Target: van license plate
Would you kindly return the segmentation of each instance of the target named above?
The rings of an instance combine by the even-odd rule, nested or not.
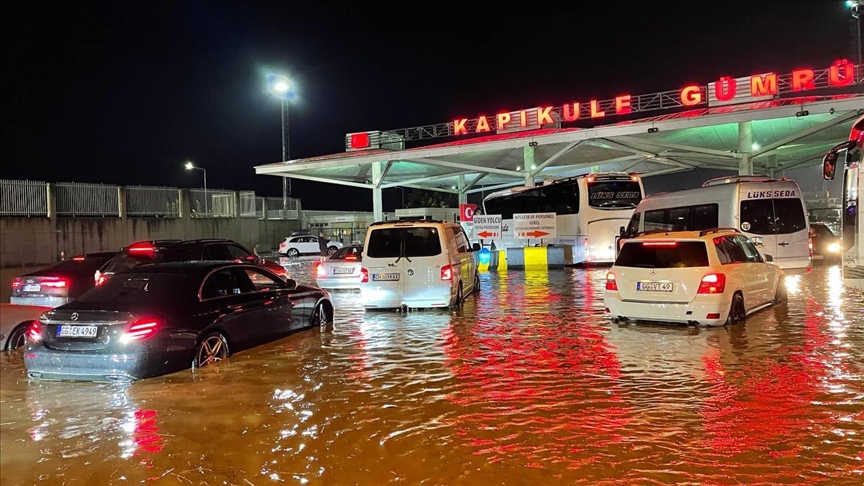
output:
[[[673,284],[670,282],[637,282],[636,289],[637,291],[656,292],[673,292]]]
[[[63,325],[58,327],[57,336],[60,337],[96,337],[98,328],[95,326],[79,326]]]
[[[400,280],[400,273],[377,273],[372,275],[372,281],[396,281]]]

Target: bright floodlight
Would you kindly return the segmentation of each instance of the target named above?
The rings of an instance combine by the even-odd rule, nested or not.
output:
[[[846,6],[851,8],[854,4],[855,3],[851,0],[848,0],[844,3],[846,3]]]
[[[194,168],[194,164],[193,166],[192,162],[186,162],[185,167],[188,170],[190,170]]]
[[[293,84],[287,77],[281,75],[271,74],[267,76],[269,89],[272,94],[282,99],[293,100],[296,96]]]

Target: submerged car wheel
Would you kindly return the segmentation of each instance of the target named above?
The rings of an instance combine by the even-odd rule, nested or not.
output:
[[[785,283],[785,279],[781,279],[778,284],[775,294],[774,303],[776,305],[785,304],[788,299],[787,289]]]
[[[457,291],[453,305],[455,307],[461,307],[464,302],[463,287],[462,282],[460,282]]]
[[[330,317],[328,313],[327,307],[323,303],[317,305],[313,313],[311,324],[312,328],[313,327],[317,326],[323,329],[330,321]]]
[[[744,304],[743,296],[737,292],[733,297],[732,303],[730,307],[730,312],[725,324],[729,325],[746,322],[746,310]]]
[[[212,364],[217,363],[225,359],[229,356],[229,350],[227,340],[221,333],[213,332],[203,338],[196,347],[195,358],[193,362],[193,368],[200,368]]]
[[[473,291],[472,291],[475,295],[479,293],[480,285],[480,278],[478,273],[475,273],[474,286]]]
[[[22,325],[14,329],[9,338],[6,350],[13,350],[22,346],[26,343],[26,338],[25,334],[27,327],[26,325]]]
[[[290,248],[286,253],[287,256],[292,257],[296,257],[299,255],[299,251],[295,248]]]

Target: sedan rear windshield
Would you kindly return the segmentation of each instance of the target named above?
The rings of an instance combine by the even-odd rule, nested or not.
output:
[[[197,290],[185,275],[161,273],[149,274],[133,273],[129,274],[118,275],[108,280],[102,285],[91,289],[78,299],[79,302],[106,303],[113,302],[158,303],[174,302],[187,298],[191,300]]]
[[[362,254],[362,249],[358,247],[348,246],[350,247],[345,247],[339,250],[330,257],[331,260],[337,260],[342,261],[346,260],[355,261],[360,261]]]
[[[709,265],[707,250],[704,242],[700,241],[681,242],[673,241],[668,242],[632,241],[624,244],[622,249],[615,262],[615,266],[647,268],[671,268],[704,267]]]

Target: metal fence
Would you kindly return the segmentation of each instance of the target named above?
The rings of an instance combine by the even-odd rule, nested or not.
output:
[[[237,215],[234,198],[234,191],[218,189],[189,189],[190,201],[191,217],[233,217]]]
[[[58,183],[54,185],[56,197],[57,216],[119,216],[119,201],[118,186],[112,185],[77,183]]]
[[[172,187],[126,186],[125,190],[127,215],[131,216],[180,217],[180,192],[178,188]]]
[[[300,199],[292,198],[287,198],[285,210],[283,207],[283,199],[275,197],[267,197],[265,200],[267,219],[280,219],[297,220],[299,219],[301,206]]]
[[[47,216],[48,211],[47,184],[44,182],[23,180],[0,180],[0,215],[7,216]]]
[[[14,180],[0,179],[0,216],[48,216],[53,204],[53,210],[57,216],[121,216],[121,202],[127,216],[144,217],[182,217],[181,189],[173,187],[131,186],[124,187],[113,185],[66,182],[52,184],[40,181]],[[249,217],[273,219],[299,220],[301,206],[299,198],[286,198],[287,209],[283,211],[283,198],[256,196],[253,191],[238,192],[220,189],[196,189],[188,189],[188,202],[191,217]]]

